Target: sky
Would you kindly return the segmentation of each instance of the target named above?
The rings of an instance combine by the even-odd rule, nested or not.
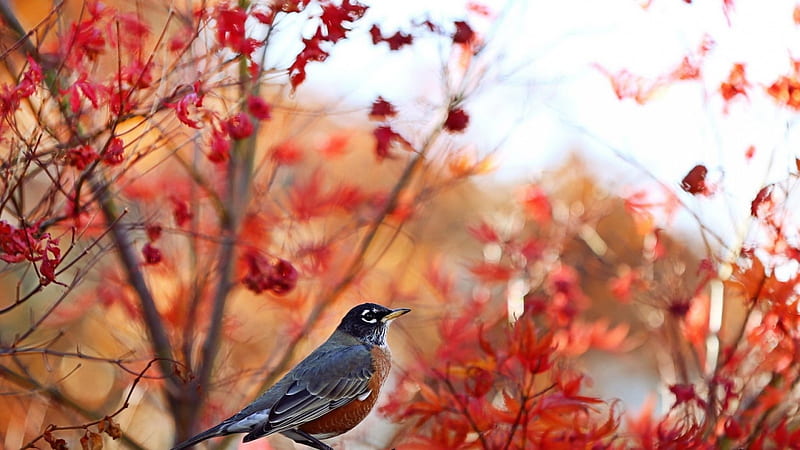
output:
[[[555,167],[574,151],[580,151],[611,191],[626,195],[640,187],[652,187],[660,183],[677,192],[686,205],[735,247],[750,227],[749,203],[765,183],[785,179],[793,165],[800,139],[794,111],[779,108],[764,90],[780,76],[792,74],[790,55],[800,55],[800,29],[793,21],[794,0],[737,0],[725,11],[722,1],[651,0],[648,7],[638,0],[485,1],[492,18],[466,13],[466,0],[425,1],[410,0],[402,2],[365,2],[372,6],[362,22],[365,28],[378,22],[385,34],[411,30],[411,23],[427,19],[443,24],[466,19],[488,44],[485,53],[476,63],[485,70],[484,78],[464,106],[471,116],[470,129],[455,139],[483,154],[493,153],[497,170],[482,182],[535,181],[544,170]],[[352,39],[339,45],[325,64],[309,65],[307,85],[300,90],[329,93],[332,101],[367,107],[378,94],[400,107],[400,117],[394,127],[411,135],[425,131],[431,109],[444,101],[440,70],[451,57],[451,47],[441,39],[417,38],[414,45],[392,53],[385,45],[371,46],[364,29],[355,31]],[[670,72],[688,55],[696,55],[703,42],[712,44],[701,65],[702,79],[675,83],[655,91],[644,106],[631,99],[618,99],[606,74],[623,70],[651,80]],[[704,164],[716,189],[711,198],[695,197],[679,191],[680,181],[695,164]],[[734,63],[744,63],[750,87],[747,96],[739,96],[726,105],[719,94],[719,84],[726,79]],[[687,215],[672,225],[696,234],[696,221]],[[744,157],[750,145],[756,147],[754,158]]]
[[[722,236],[729,248],[738,249],[744,239],[752,239],[751,201],[764,184],[787,179],[800,152],[796,112],[780,107],[764,92],[780,75],[792,75],[791,56],[800,57],[800,29],[793,19],[796,0],[734,0],[726,11],[723,1],[651,0],[649,6],[638,0],[516,0],[483,2],[493,14],[488,18],[466,13],[464,0],[407,0],[403,2],[373,1],[363,24],[379,23],[386,36],[396,30],[409,31],[409,24],[430,18],[436,24],[466,19],[488,44],[485,54],[476,63],[485,70],[483,80],[464,105],[471,117],[469,129],[455,140],[484,154],[492,153],[497,170],[478,182],[490,184],[535,181],[543,171],[559,166],[574,151],[579,151],[608,189],[624,196],[640,188],[666,187],[677,194],[686,207],[675,221],[661,224],[692,239],[698,237],[698,219]],[[393,125],[407,136],[426,131],[433,108],[444,103],[441,70],[453,57],[447,40],[417,38],[414,45],[392,53],[385,45],[371,46],[363,29],[360,39],[357,29],[353,38],[341,44],[324,64],[308,66],[307,92],[328,94],[332,103],[366,108],[379,94],[399,107],[400,117]],[[607,74],[624,70],[650,80],[672,72],[687,55],[696,59],[704,42],[710,48],[702,58],[701,79],[674,83],[655,90],[645,104],[616,96]],[[635,410],[653,386],[644,378],[630,376],[630,367],[608,367],[603,394],[620,398]],[[680,190],[680,180],[698,163],[707,166],[714,193],[711,197],[693,196]],[[718,89],[736,63],[744,64],[749,85],[747,95],[724,102]],[[752,145],[756,150],[750,159],[745,154]],[[721,257],[732,258],[721,249]]]

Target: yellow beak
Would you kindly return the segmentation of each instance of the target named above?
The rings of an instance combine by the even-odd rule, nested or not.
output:
[[[411,311],[411,309],[407,308],[399,308],[392,310],[389,314],[385,315],[381,320],[381,322],[386,323]]]

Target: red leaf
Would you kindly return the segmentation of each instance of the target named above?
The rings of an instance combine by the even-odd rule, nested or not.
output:
[[[311,219],[325,214],[329,210],[330,205],[322,192],[322,178],[320,173],[317,171],[313,173],[305,184],[298,182],[293,186],[289,194],[289,199],[290,207],[297,220],[302,221],[307,221]]]
[[[375,152],[379,161],[391,156],[389,150],[391,143],[397,140],[406,141],[389,126],[384,125],[378,127],[373,130],[373,134],[376,140]]]
[[[271,107],[263,98],[254,96],[249,96],[247,100],[248,111],[257,119],[262,120],[271,119]]]
[[[745,66],[741,63],[736,63],[731,70],[727,80],[720,85],[720,92],[724,100],[727,101],[738,95],[746,96],[746,90],[750,85],[745,76]]]
[[[453,132],[460,132],[467,128],[470,118],[468,114],[461,108],[456,108],[448,111],[448,115],[445,121],[444,126],[448,131]]]
[[[373,44],[377,45],[382,42],[386,42],[389,46],[390,50],[394,51],[398,50],[404,46],[409,45],[413,43],[413,36],[398,31],[393,35],[388,37],[384,37],[380,29],[377,25],[373,25],[370,29],[370,33]]]
[[[209,139],[210,152],[205,156],[212,162],[216,164],[222,163],[228,160],[230,151],[231,143],[227,132],[214,128]]]
[[[379,96],[373,103],[369,114],[370,118],[376,120],[383,120],[390,117],[394,117],[397,113],[397,112],[392,104]]]
[[[315,61],[319,62],[323,61],[329,56],[328,52],[321,49],[319,44],[325,39],[319,27],[313,37],[309,39],[303,39],[304,49],[296,56],[295,60],[289,68],[290,81],[293,90],[306,79],[306,65],[310,62]]]
[[[472,266],[469,270],[483,282],[489,283],[509,281],[513,272],[511,268],[496,263],[486,262],[485,261]]]
[[[543,189],[536,185],[529,185],[522,193],[521,203],[526,213],[536,221],[542,224],[546,224],[549,223],[552,217],[552,211],[548,196]]]
[[[762,217],[771,210],[773,205],[772,198],[772,191],[774,186],[772,184],[764,186],[759,192],[751,203],[751,215],[754,217]]]
[[[148,239],[152,242],[157,241],[161,237],[162,231],[162,227],[157,223],[155,224],[148,224],[145,229]]]
[[[469,233],[473,235],[478,241],[484,244],[489,243],[494,243],[499,242],[499,237],[497,233],[494,228],[485,222],[482,221],[477,225],[469,227],[468,228]]]
[[[706,182],[707,168],[702,165],[697,165],[691,169],[681,182],[681,188],[685,191],[693,195],[708,195],[709,191]]]
[[[240,140],[248,137],[254,132],[254,126],[248,114],[243,112],[239,112],[231,117],[226,122],[226,128],[230,137],[235,140]]]
[[[144,245],[142,252],[146,265],[153,265],[158,263],[162,261],[163,257],[162,252],[157,248],[149,242]]]
[[[124,160],[124,148],[123,141],[119,138],[112,138],[103,153],[103,161],[106,165],[113,166],[121,164]]]
[[[99,156],[95,150],[90,145],[83,145],[78,147],[73,148],[68,151],[66,157],[68,165],[76,167],[79,170],[83,170],[96,160],[97,160]]]
[[[204,95],[200,93],[200,87],[199,82],[194,84],[192,92],[188,93],[176,103],[165,103],[165,106],[174,109],[180,121],[191,128],[199,129],[200,127],[199,123],[188,116],[193,113],[196,108],[202,107],[203,99]],[[112,99],[118,97],[118,95],[112,95]]]
[[[279,258],[273,265],[273,269],[271,272],[271,285],[270,289],[277,295],[285,295],[295,288],[298,278],[298,273],[292,264],[287,261]]]
[[[304,154],[301,148],[293,141],[287,140],[275,146],[271,152],[271,157],[277,164],[288,165],[293,165],[298,163],[303,160]]]
[[[347,153],[347,145],[349,142],[349,138],[346,134],[340,133],[330,136],[326,143],[322,146],[321,151],[323,156],[329,159],[335,159]]]
[[[457,44],[467,44],[471,42],[474,38],[475,34],[471,27],[467,23],[463,21],[455,21],[454,24],[456,29],[453,38],[453,42]]]

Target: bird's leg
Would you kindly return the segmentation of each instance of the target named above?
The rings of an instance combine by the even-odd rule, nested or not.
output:
[[[322,442],[318,439],[308,433],[305,432],[298,429],[293,429],[291,437],[295,442],[320,450],[333,450],[332,447]]]

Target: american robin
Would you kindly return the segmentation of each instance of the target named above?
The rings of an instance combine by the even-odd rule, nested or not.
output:
[[[172,450],[183,449],[213,437],[247,432],[242,441],[247,442],[279,432],[298,443],[321,450],[333,450],[321,441],[349,431],[366,417],[374,405],[391,366],[391,355],[386,343],[386,334],[390,321],[410,311],[406,308],[391,309],[372,303],[364,303],[353,308],[344,316],[337,328],[329,338],[262,395],[235,415],[175,446]]]

